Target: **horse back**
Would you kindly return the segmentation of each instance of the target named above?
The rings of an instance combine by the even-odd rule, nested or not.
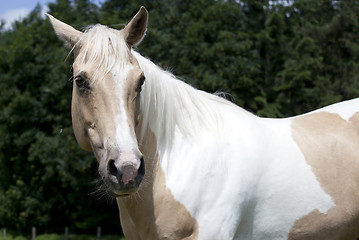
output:
[[[312,170],[320,184],[321,188],[331,197],[335,205],[324,214],[316,209],[296,221],[289,235],[289,239],[355,239],[359,237],[359,124],[359,104],[358,99],[340,103],[305,115],[293,118],[291,126],[292,130],[292,136],[304,156],[305,160]]]

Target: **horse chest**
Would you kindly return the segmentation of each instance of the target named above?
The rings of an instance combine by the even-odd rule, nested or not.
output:
[[[140,190],[137,197],[129,197],[125,199],[118,199],[118,203],[121,217],[121,224],[124,232],[127,239],[196,239],[198,234],[198,225],[196,221],[182,204],[175,200],[171,192],[165,185],[165,177],[163,172],[159,166],[155,166],[156,174],[148,176],[150,185],[141,189]]]

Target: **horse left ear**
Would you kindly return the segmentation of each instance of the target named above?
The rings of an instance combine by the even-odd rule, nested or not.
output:
[[[125,39],[128,45],[131,47],[139,43],[140,43],[144,36],[147,29],[148,17],[148,13],[145,7],[142,6],[135,16],[132,19],[126,26],[123,30]]]

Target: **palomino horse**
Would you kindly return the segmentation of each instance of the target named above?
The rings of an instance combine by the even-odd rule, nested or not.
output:
[[[74,80],[72,100],[72,118],[74,131],[79,145],[86,150],[93,151],[99,163],[99,173],[109,193],[117,199],[123,230],[127,239],[334,239],[357,239],[359,235],[359,99],[338,103],[301,116],[284,119],[268,119],[260,118],[221,98],[195,89],[176,78],[133,50],[132,47],[141,41],[146,31],[148,16],[146,9],[142,7],[125,28],[120,31],[97,24],[83,33],[48,15],[57,34],[74,51],[75,59],[73,64]]]

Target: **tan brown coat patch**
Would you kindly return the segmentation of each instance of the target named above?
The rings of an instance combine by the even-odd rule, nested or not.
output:
[[[140,149],[145,158],[146,174],[138,193],[129,197],[118,198],[117,202],[120,209],[120,217],[123,230],[127,239],[197,239],[198,233],[198,223],[190,214],[184,205],[175,200],[171,192],[166,186],[166,182],[165,175],[159,164],[159,160],[156,154],[156,141],[152,132],[148,130],[142,142]]]
[[[298,145],[304,155],[307,162],[311,167],[319,182],[324,191],[331,196],[336,206],[330,209],[325,214],[315,210],[295,222],[287,239],[304,239],[308,240],[313,239],[338,239],[342,240],[349,239],[357,239],[359,236],[359,113],[355,114],[347,121],[340,117],[339,115],[325,112],[320,112],[296,118],[292,124],[292,132],[293,138]]]

